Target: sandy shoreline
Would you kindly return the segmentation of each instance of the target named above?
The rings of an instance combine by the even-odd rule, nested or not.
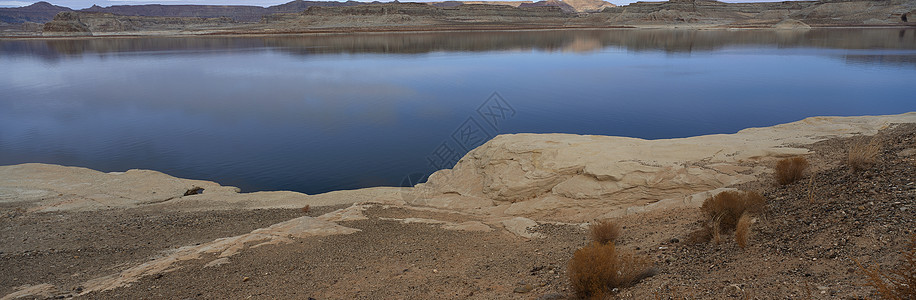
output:
[[[836,29],[914,29],[916,25],[851,25],[813,26],[809,29],[782,29],[762,26],[758,27],[730,27],[718,25],[711,25],[707,26],[699,25],[681,24],[683,25],[639,25],[595,26],[549,27],[523,27],[501,26],[474,28],[456,28],[438,27],[416,28],[355,28],[321,29],[294,31],[205,31],[195,32],[163,31],[111,33],[102,33],[89,36],[43,35],[4,35],[0,32],[0,39],[11,40],[67,40],[125,38],[145,38],[160,37],[164,38],[195,37],[263,37],[308,36],[341,35],[353,34],[432,33],[467,32],[519,32],[570,30],[683,30],[716,31],[752,30],[767,31],[798,31]]]

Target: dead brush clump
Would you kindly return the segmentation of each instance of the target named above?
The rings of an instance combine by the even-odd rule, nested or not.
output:
[[[689,243],[703,243],[712,240],[718,243],[722,240],[721,235],[734,231],[741,223],[740,233],[736,231],[736,239],[742,240],[739,245],[747,246],[747,238],[750,233],[750,226],[753,222],[754,217],[763,213],[767,201],[760,193],[751,191],[726,191],[718,194],[705,200],[701,209],[706,218],[704,227],[692,233],[686,238]]]
[[[583,299],[603,299],[609,295],[614,288],[630,286],[641,279],[651,275],[652,264],[649,258],[637,254],[631,251],[617,250],[614,243],[604,244],[595,242],[590,245],[577,250],[569,263],[568,272],[572,289],[577,297]]]
[[[604,244],[612,243],[618,238],[620,231],[619,226],[615,222],[607,220],[593,222],[590,226],[590,236],[593,242]]]
[[[806,158],[799,156],[783,159],[777,162],[775,176],[778,183],[782,185],[790,184],[802,178],[804,172],[809,164]]]
[[[735,228],[741,215],[746,213],[754,215],[762,213],[766,204],[766,200],[760,193],[752,191],[727,191],[718,194],[705,200],[701,209],[710,221],[718,219],[718,225],[722,231],[729,231]]]
[[[866,285],[874,287],[882,299],[903,300],[916,299],[916,234],[912,234],[910,238],[907,251],[903,252],[903,260],[900,266],[896,270],[888,271],[882,270],[878,267],[872,268],[868,268],[855,261],[861,271],[866,277]]]
[[[877,138],[873,138],[867,141],[864,138],[850,144],[848,151],[847,163],[853,171],[861,171],[871,167],[875,163],[881,147]]]
[[[755,219],[748,213],[744,213],[739,219],[736,226],[735,233],[735,240],[739,247],[743,249],[746,248],[750,231],[750,227],[754,222]]]

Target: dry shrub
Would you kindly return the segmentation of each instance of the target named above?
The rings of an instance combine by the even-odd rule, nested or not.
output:
[[[761,194],[756,192],[736,191],[729,191],[720,193],[705,200],[701,208],[702,211],[706,217],[705,224],[703,227],[689,234],[686,238],[687,242],[693,244],[705,243],[711,241],[719,243],[723,240],[722,235],[736,229],[742,216],[747,215],[749,219],[744,222],[752,222],[754,216],[761,214],[765,208],[766,200]],[[749,228],[745,228],[743,234],[745,239],[749,232]]]
[[[750,234],[750,226],[754,223],[754,219],[749,213],[744,213],[739,219],[735,231],[735,240],[739,247],[743,249],[746,248],[749,234]]]
[[[876,138],[873,138],[867,142],[863,139],[849,145],[847,164],[851,167],[853,171],[860,171],[871,167],[875,162],[880,149],[880,144]]]
[[[631,285],[650,274],[651,266],[649,259],[629,251],[618,251],[613,243],[603,244],[595,242],[588,246],[578,249],[569,263],[568,272],[572,289],[578,297],[585,299],[602,299],[608,295],[612,289]]]
[[[718,194],[705,200],[701,209],[711,223],[718,226],[720,230],[727,231],[733,230],[736,226],[741,215],[747,213],[752,215],[756,215],[763,212],[766,201],[764,197],[758,192],[736,191],[727,191]]]
[[[802,178],[804,171],[808,166],[808,161],[803,157],[797,156],[795,157],[783,159],[777,162],[775,177],[778,183],[782,185],[790,184]]]
[[[903,255],[903,261],[897,270],[885,271],[878,268],[867,268],[856,262],[861,271],[866,277],[866,285],[874,287],[883,299],[903,300],[910,299],[916,299],[916,234],[912,234],[910,238],[908,249]]]
[[[590,226],[590,234],[592,241],[603,244],[613,243],[617,239],[619,235],[620,230],[618,226],[615,222],[607,220],[594,222]]]
[[[593,299],[600,299],[617,284],[616,278],[617,270],[617,262],[616,249],[614,243],[606,244],[594,243],[591,245],[578,249],[574,254],[572,259],[569,264],[568,271],[572,288],[576,295],[582,298]]]

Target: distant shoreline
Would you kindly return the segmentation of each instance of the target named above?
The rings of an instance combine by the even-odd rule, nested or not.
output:
[[[83,39],[116,38],[141,38],[164,37],[170,38],[187,37],[247,37],[270,36],[289,36],[365,34],[388,34],[395,33],[400,34],[423,33],[474,32],[552,31],[567,30],[677,30],[718,31],[751,30],[774,31],[793,31],[843,29],[916,29],[916,25],[853,25],[813,26],[809,29],[784,29],[768,27],[757,27],[739,26],[735,27],[707,26],[697,26],[689,25],[637,25],[603,26],[546,27],[522,27],[502,26],[467,28],[450,28],[434,26],[423,28],[356,28],[322,29],[295,31],[215,31],[209,32],[205,31],[189,33],[180,33],[180,31],[156,32],[130,32],[81,36],[53,35],[4,35],[0,32],[0,39],[13,40],[40,40]]]

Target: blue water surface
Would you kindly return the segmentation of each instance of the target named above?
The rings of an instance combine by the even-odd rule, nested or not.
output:
[[[293,190],[311,194],[341,189],[401,185],[407,174],[426,174],[448,165],[447,154],[460,155],[498,133],[564,133],[614,135],[654,139],[734,132],[749,127],[769,126],[815,116],[897,114],[916,110],[916,30],[873,29],[869,30],[815,30],[806,32],[602,30],[339,35],[325,36],[139,38],[105,38],[62,40],[0,40],[0,165],[37,162],[86,167],[104,171],[122,171],[134,168],[158,170],[178,177],[210,180],[251,190]]]

